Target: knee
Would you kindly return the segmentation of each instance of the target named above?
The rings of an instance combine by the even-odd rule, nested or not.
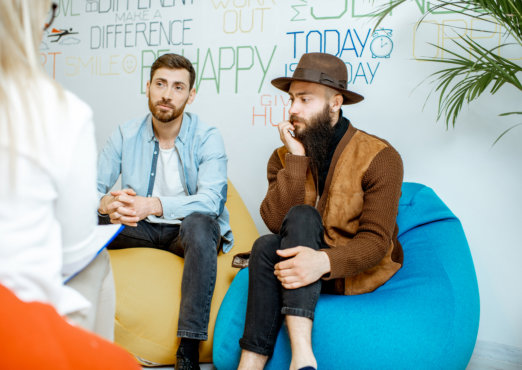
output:
[[[288,212],[285,218],[284,222],[293,226],[300,227],[310,227],[315,225],[322,226],[322,220],[320,215],[316,208],[308,205],[298,205],[291,208]]]
[[[280,239],[279,235],[273,234],[269,234],[260,237],[255,241],[252,247],[251,255],[249,259],[249,264],[257,262],[263,260],[272,260],[279,259],[276,252],[280,247]]]
[[[217,243],[220,235],[220,229],[217,220],[210,216],[200,213],[192,213],[183,220],[180,229],[180,237],[184,240],[190,239],[191,244],[195,242],[199,245],[198,241],[208,241],[209,239]]]
[[[219,227],[216,219],[208,215],[200,213],[192,213],[186,217],[182,222],[182,228],[188,229],[192,232],[207,232],[210,230],[215,231],[219,229]]]

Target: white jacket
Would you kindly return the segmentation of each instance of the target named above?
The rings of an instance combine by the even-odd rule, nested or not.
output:
[[[34,114],[31,122],[18,121],[12,126],[16,150],[14,172],[10,165],[8,141],[13,135],[8,133],[6,123],[0,115],[0,283],[11,289],[23,301],[40,301],[52,304],[61,315],[88,308],[90,303],[77,292],[62,283],[66,277],[84,266],[94,257],[104,242],[99,239],[96,212],[98,201],[96,189],[96,151],[91,109],[69,91],[60,97],[49,80],[41,83],[46,101],[37,103],[44,106],[43,113]],[[15,99],[18,105],[14,109],[31,110],[34,103]],[[12,180],[16,181],[14,187],[9,185]]]

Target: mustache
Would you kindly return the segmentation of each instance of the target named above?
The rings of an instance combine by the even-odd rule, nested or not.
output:
[[[289,118],[289,122],[293,124],[296,121],[301,122],[305,122],[305,120],[303,118],[293,114],[291,114]]]
[[[169,100],[162,99],[162,100],[156,103],[155,106],[157,106],[161,105],[166,106],[173,109],[176,109],[176,107],[172,104],[167,101]]]

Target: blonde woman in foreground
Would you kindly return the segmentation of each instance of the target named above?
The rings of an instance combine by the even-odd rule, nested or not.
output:
[[[97,226],[96,153],[92,112],[88,106],[71,93],[64,90],[47,75],[40,64],[39,45],[42,39],[46,16],[49,26],[56,12],[56,5],[47,0],[1,0],[0,6],[0,137],[0,283],[25,302],[42,302],[52,305],[61,316],[109,340],[113,340],[114,302],[114,288],[108,255],[105,250],[99,251],[104,242],[99,234],[108,230]]]

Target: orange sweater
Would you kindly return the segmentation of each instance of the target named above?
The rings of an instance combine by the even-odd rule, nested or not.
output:
[[[271,232],[278,233],[285,215],[291,207],[301,204],[308,204],[316,207],[322,216],[325,229],[325,241],[331,247],[324,250],[330,259],[331,272],[322,279],[329,280],[335,279],[333,291],[340,294],[360,294],[372,291],[384,283],[402,267],[403,253],[397,238],[398,228],[396,223],[403,176],[402,160],[396,150],[386,141],[356,129],[351,124],[337,147],[331,162],[322,195],[318,200],[315,182],[309,167],[310,159],[305,156],[296,156],[288,153],[285,147],[278,148],[272,155],[267,165],[268,190],[260,208],[262,218]]]
[[[39,302],[22,302],[12,291],[0,284],[0,336],[3,345],[0,347],[1,369],[34,370],[32,369],[47,370],[141,370],[141,367],[132,355],[119,346],[81,328],[72,325],[59,315],[51,305]]]

